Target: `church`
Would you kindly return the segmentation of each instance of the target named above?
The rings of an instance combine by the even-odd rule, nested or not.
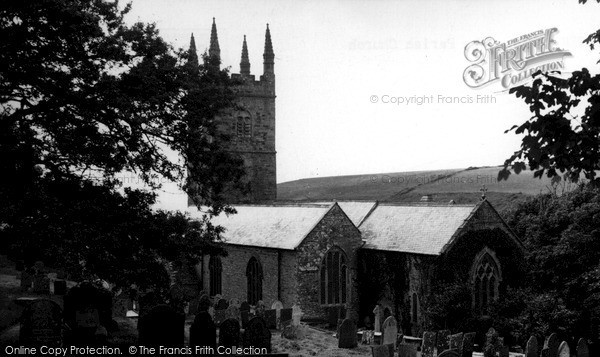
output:
[[[487,316],[490,306],[506,292],[508,287],[518,281],[523,253],[522,244],[484,195],[479,203],[470,205],[434,202],[428,196],[413,204],[369,201],[311,202],[277,202],[275,134],[276,130],[274,53],[270,30],[267,24],[264,46],[263,74],[258,78],[251,73],[246,38],[242,42],[240,73],[230,75],[241,83],[236,90],[238,101],[236,108],[218,118],[219,129],[232,137],[226,149],[244,160],[249,189],[246,193],[232,192],[230,197],[237,214],[227,216],[223,214],[212,218],[212,222],[225,228],[223,236],[227,257],[207,256],[193,270],[193,281],[187,284],[198,286],[212,296],[220,295],[228,299],[234,298],[255,305],[261,300],[268,307],[275,301],[281,301],[286,308],[299,304],[304,314],[302,319],[315,321],[328,319],[332,314],[344,314],[361,322],[378,306],[385,314],[395,316],[404,332],[419,336],[429,326],[427,310],[435,287],[452,280],[469,288],[471,312],[477,316]],[[216,24],[213,18],[209,54],[219,57],[220,53]],[[187,213],[199,219],[201,214],[190,201]]]

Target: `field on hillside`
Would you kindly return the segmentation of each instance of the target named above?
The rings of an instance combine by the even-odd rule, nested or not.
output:
[[[481,198],[480,190],[484,184],[488,190],[486,196],[500,212],[509,208],[531,196],[541,193],[546,193],[552,190],[550,179],[546,177],[541,179],[533,178],[533,171],[523,171],[519,175],[513,174],[505,181],[497,181],[497,174],[501,167],[486,167],[463,169],[425,171],[315,178],[286,182],[278,184],[278,200],[295,201],[335,200],[373,200],[397,202],[418,202],[423,195],[431,195],[435,202],[446,203],[453,199],[456,203],[475,203]],[[576,185],[565,185],[558,188],[558,192],[573,189]]]

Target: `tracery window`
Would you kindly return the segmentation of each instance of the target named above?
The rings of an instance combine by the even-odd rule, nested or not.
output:
[[[347,302],[347,289],[348,269],[346,255],[338,248],[331,248],[326,254],[322,261],[320,271],[320,298],[321,304],[343,304]]]
[[[475,311],[484,314],[488,313],[491,303],[499,297],[498,287],[501,280],[501,272],[499,264],[493,253],[487,249],[486,249],[477,256],[473,271],[473,304]]]

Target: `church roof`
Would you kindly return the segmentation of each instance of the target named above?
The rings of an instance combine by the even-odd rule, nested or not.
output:
[[[352,222],[357,228],[376,205],[378,203],[375,201],[336,201]],[[334,202],[318,202],[324,204],[330,204]]]
[[[321,220],[329,210],[333,207],[335,203],[327,204],[257,205],[233,205],[238,214],[228,215],[222,214],[211,219],[211,224],[223,226],[226,230],[222,235],[225,243],[231,244],[269,248],[292,250],[296,248]]]
[[[359,227],[363,238],[366,242],[364,248],[369,249],[431,255],[439,255],[457,232],[474,212],[479,205],[424,205],[420,204],[404,205],[380,203],[368,216]]]

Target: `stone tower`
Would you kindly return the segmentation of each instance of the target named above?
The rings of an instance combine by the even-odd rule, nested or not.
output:
[[[257,80],[255,75],[251,74],[247,40],[245,34],[243,39],[240,66],[240,73],[233,73],[230,77],[238,83],[235,89],[236,95],[236,105],[218,118],[218,130],[230,136],[231,140],[225,144],[227,150],[243,159],[246,172],[245,178],[248,188],[248,192],[230,190],[228,197],[230,203],[252,203],[274,201],[277,197],[276,185],[275,116],[275,89],[274,54],[269,27],[267,23],[263,59],[263,75]],[[210,39],[209,58],[214,56],[220,60],[220,51],[215,20],[213,20]]]

